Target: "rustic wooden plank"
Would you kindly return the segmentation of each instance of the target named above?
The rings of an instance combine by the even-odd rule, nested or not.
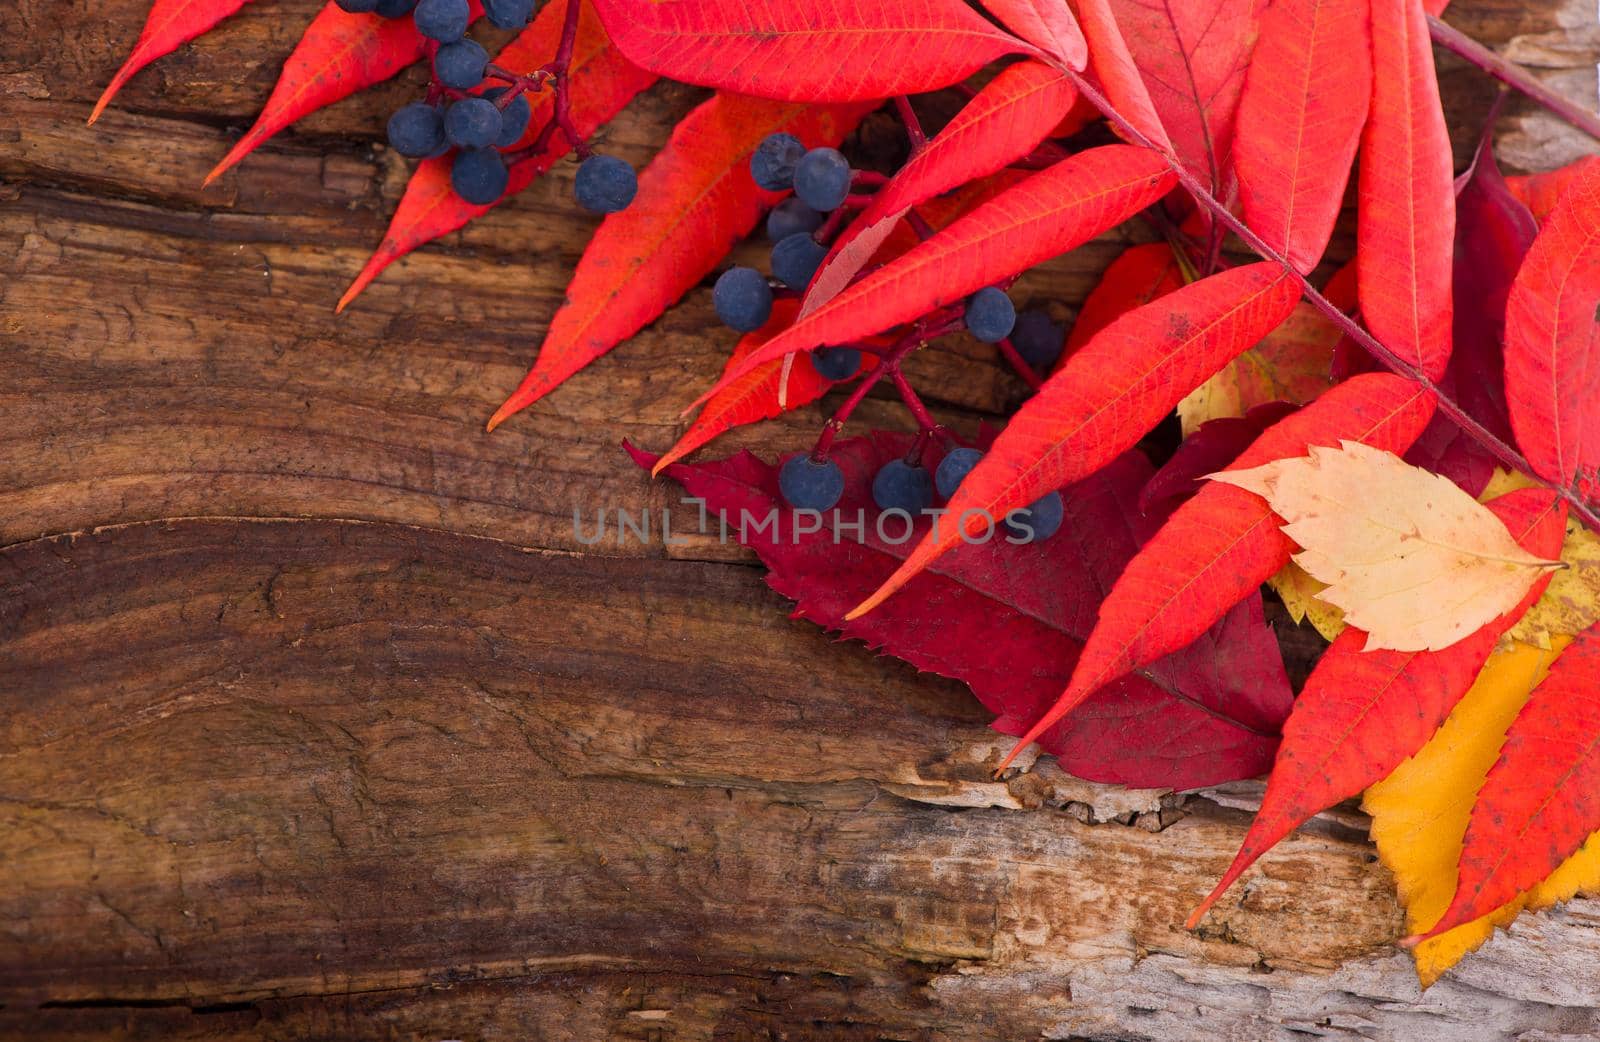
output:
[[[1241,815],[1204,800],[1166,807],[1166,830],[1090,823],[1082,786],[1044,769],[1000,785],[986,780],[1000,748],[969,699],[787,619],[750,569],[556,554],[391,523],[217,520],[130,525],[16,544],[3,552],[6,720],[0,735],[0,815],[10,839],[0,870],[0,1000],[11,1023],[69,1034],[96,1025],[173,1026],[189,1036],[298,1034],[335,1016],[348,1037],[387,1037],[393,1017],[444,1026],[454,1016],[500,1025],[552,1015],[598,988],[589,1016],[606,1031],[552,1037],[630,1037],[660,1023],[631,1014],[661,1008],[675,1038],[723,1037],[789,1017],[855,1020],[861,1036],[974,1038],[1075,1035],[1193,1037],[1178,1025],[1202,1014],[1210,1037],[1285,1037],[1299,1025],[1373,1023],[1399,1038],[1449,1037],[1439,1025],[1485,1023],[1506,1031],[1599,1025],[1576,978],[1445,984],[1421,1006],[1405,958],[1387,945],[1398,927],[1389,881],[1356,832],[1331,822],[1285,843],[1211,928],[1191,936],[1177,925],[1236,843]],[[1582,902],[1495,945],[1526,971],[1558,944],[1594,952],[1598,907]],[[1159,827],[1159,800],[1135,794],[1101,812],[1146,806],[1136,824]],[[329,1010],[315,996],[375,993]]]

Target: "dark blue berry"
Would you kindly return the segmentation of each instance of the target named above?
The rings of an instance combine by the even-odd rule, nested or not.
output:
[[[969,299],[965,313],[965,324],[974,337],[986,343],[996,343],[1009,336],[1016,322],[1015,308],[1008,296],[997,287],[987,287],[980,290]]]
[[[419,0],[413,14],[414,24],[420,34],[441,43],[450,43],[463,38],[470,21],[470,12],[467,0]]]
[[[536,0],[484,0],[483,7],[488,20],[496,27],[508,30],[515,30],[524,28],[531,18]]]
[[[861,364],[861,351],[853,348],[819,348],[812,353],[813,364],[818,373],[826,379],[837,382],[849,379],[859,371]]]
[[[838,504],[844,489],[844,474],[833,460],[815,460],[807,453],[790,458],[780,469],[779,478],[780,489],[785,499],[793,507],[801,510],[824,511]]]
[[[776,133],[764,138],[752,156],[750,165],[753,178],[761,188],[771,191],[786,191],[793,186],[796,164],[806,153],[805,147],[799,139],[787,133]]]
[[[381,17],[392,19],[402,17],[411,13],[418,0],[378,0],[373,9]]]
[[[947,500],[953,497],[959,485],[982,458],[983,453],[976,449],[962,447],[951,450],[941,461],[935,472],[935,486],[940,496]]]
[[[1064,518],[1064,505],[1060,492],[1051,492],[1023,509],[1012,511],[1005,521],[1006,527],[1015,539],[1033,542],[1042,541],[1049,538],[1059,530]]]
[[[933,480],[926,468],[912,465],[901,459],[895,459],[884,465],[875,476],[872,487],[873,500],[881,510],[901,510],[914,516],[931,506],[933,499]]]
[[[831,211],[843,204],[849,193],[852,175],[849,163],[838,150],[824,147],[813,149],[805,154],[795,165],[793,176],[794,191],[799,198],[814,209],[823,212]]]
[[[491,100],[483,97],[469,97],[453,103],[445,112],[444,127],[446,138],[454,146],[465,149],[476,149],[487,148],[496,143],[502,131],[502,120],[500,111]]]
[[[575,197],[580,205],[593,213],[608,214],[626,209],[636,196],[638,185],[636,174],[630,165],[617,157],[606,155],[592,155],[580,164],[574,186]]]
[[[773,298],[771,289],[764,277],[753,268],[735,266],[718,278],[713,290],[713,304],[719,319],[727,325],[741,332],[752,332],[766,324],[771,314]]]
[[[441,46],[435,56],[434,67],[437,78],[444,86],[460,90],[469,90],[476,87],[483,81],[485,69],[489,59],[486,50],[474,40],[462,39]]]
[[[370,13],[376,11],[380,0],[336,0],[338,8],[348,13]]]
[[[526,93],[518,95],[507,105],[501,109],[501,132],[494,144],[500,148],[509,148],[517,144],[526,131],[531,119],[531,106]],[[506,93],[508,88],[498,87],[484,92],[483,97],[498,104],[498,100]]]
[[[1064,326],[1052,321],[1047,313],[1041,310],[1028,310],[1018,315],[1010,337],[1013,345],[1024,360],[1034,367],[1042,369],[1050,367],[1059,357],[1064,347]]]
[[[464,200],[475,205],[488,205],[500,198],[507,186],[509,174],[501,154],[492,148],[461,151],[452,165],[451,178],[453,189]]]
[[[810,234],[802,232],[788,236],[774,246],[771,258],[771,268],[773,276],[791,288],[800,289],[807,287],[827,253],[827,249],[815,242]]]
[[[400,154],[412,158],[428,157],[447,143],[440,110],[435,106],[420,101],[410,103],[393,114],[388,123],[387,132],[390,145]]]
[[[825,217],[797,198],[791,197],[782,202],[769,213],[766,224],[766,232],[769,240],[775,243],[780,242],[791,235],[802,233],[810,234],[820,227]]]

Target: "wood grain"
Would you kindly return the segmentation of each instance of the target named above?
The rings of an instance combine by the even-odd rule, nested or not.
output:
[[[342,317],[331,306],[381,233],[406,169],[375,142],[385,114],[418,90],[415,72],[310,118],[204,191],[199,181],[253,117],[315,2],[261,3],[140,75],[94,129],[82,119],[139,28],[143,4],[19,0],[0,11],[0,299],[0,698],[0,1038],[395,1039],[1580,1038],[1600,1032],[1600,903],[1583,899],[1517,926],[1422,997],[1394,940],[1400,916],[1355,812],[1327,814],[1271,855],[1199,935],[1177,926],[1233,854],[1254,797],[1250,785],[1184,798],[1090,786],[1041,763],[1003,785],[987,780],[1002,745],[965,692],[793,622],[742,551],[713,543],[583,546],[572,536],[572,507],[660,508],[676,498],[625,461],[620,436],[663,448],[731,345],[710,319],[708,288],[491,437],[481,423],[526,368],[593,224],[570,204],[570,165],[471,227],[397,264]],[[1451,16],[1476,36],[1576,76],[1585,25],[1547,5],[1458,0]],[[984,347],[956,340],[925,353],[914,379],[958,426],[1008,411],[1023,393]],[[642,164],[699,93],[667,85],[646,95],[607,132],[607,149]],[[1122,243],[1113,237],[1031,275],[1020,292],[1070,310]],[[815,434],[822,406],[726,439],[725,447],[788,448]],[[1458,145],[1490,96],[1461,69],[1447,69]],[[1513,112],[1512,167],[1564,142]],[[896,147],[888,120],[870,120],[857,146],[883,156]],[[874,399],[863,424],[905,425],[898,406]]]

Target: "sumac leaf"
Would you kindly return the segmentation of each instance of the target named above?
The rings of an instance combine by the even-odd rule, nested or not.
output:
[[[640,175],[638,194],[628,208],[607,217],[589,243],[567,290],[567,302],[555,315],[534,367],[488,423],[489,430],[545,395],[575,373],[654,320],[698,282],[744,237],[778,196],[758,189],[751,179],[748,161],[760,142],[771,133],[786,132],[811,145],[837,144],[877,103],[827,107],[779,102],[733,94],[716,94],[684,118],[660,153]]]
[[[1590,628],[1562,652],[1509,729],[1500,756],[1479,790],[1465,835],[1455,897],[1439,921],[1422,936],[1429,938],[1494,910],[1546,877],[1600,828],[1600,629]]]
[[[1512,287],[1507,307],[1505,369],[1507,402],[1512,426],[1531,467],[1541,477],[1565,486],[1577,476],[1581,488],[1594,489],[1600,460],[1600,247],[1600,165],[1586,166],[1574,179],[1529,250]]]
[[[923,150],[915,155],[874,196],[872,201],[835,242],[806,293],[804,312],[809,313],[838,295],[867,264],[911,208],[973,180],[998,171],[1036,148],[1070,109],[1077,92],[1059,72],[1031,60],[1008,67],[987,84]]]
[[[806,317],[744,363],[750,368],[787,353],[849,342],[917,318],[995,282],[1069,250],[1130,217],[1165,194],[1176,181],[1164,162],[1153,151],[1115,144],[1074,155],[1008,189],[898,259],[873,272]]]
[[[1032,48],[994,26],[960,0],[902,0],[893,4],[870,0],[833,0],[823,6],[782,0],[596,0],[610,36],[629,59],[655,73],[689,83],[780,100],[816,102],[858,101],[933,90],[962,80],[982,66],[1008,53],[1028,53]]]
[[[982,0],[982,6],[1019,37],[1039,48],[1043,53],[1060,61],[1076,71],[1082,71],[1087,64],[1088,50],[1083,33],[1065,0]]]
[[[1370,110],[1361,148],[1358,217],[1358,286],[1362,316],[1374,337],[1436,381],[1443,376],[1451,353],[1452,293],[1455,205],[1451,146],[1442,111],[1425,14],[1417,0],[1371,0],[1374,82]]]
[[[1209,0],[1203,3],[1155,2],[1148,0],[1107,0],[1174,151],[1191,172],[1210,187],[1214,194],[1227,195],[1232,184],[1232,151],[1238,107],[1265,0]]]
[[[285,62],[275,88],[253,126],[206,177],[205,184],[210,184],[274,134],[309,114],[393,76],[424,57],[426,41],[409,17],[386,19],[375,14],[346,12],[330,1],[315,18]],[[481,6],[475,2],[470,9],[474,18],[481,13]]]
[[[931,562],[963,540],[976,534],[978,527],[1090,473],[1130,447],[1176,405],[1183,396],[1281,322],[1299,299],[1299,287],[1274,264],[1263,263],[1231,270],[1202,280],[1118,319],[1070,358],[1020,410],[952,497],[948,508],[954,520],[923,541],[889,581],[856,609],[851,618],[871,610]]]
[[[133,49],[97,101],[87,121],[90,125],[94,124],[127,81],[150,63],[208,31],[243,7],[250,0],[155,0]]]
[[[1272,247],[1285,255],[1301,273],[1309,273],[1319,262],[1333,230],[1367,114],[1372,81],[1368,0],[1277,0],[1265,12],[1240,103],[1233,151],[1245,221]]]
[[[1192,499],[1183,505],[1129,564],[1102,605],[1099,619],[1068,686],[1056,703],[1019,744],[1020,749],[1111,679],[1186,645],[1288,563],[1295,545],[1280,530],[1281,521],[1261,498],[1229,485],[1211,481]],[[1337,446],[1344,439],[1402,453],[1424,428],[1436,408],[1433,396],[1409,380],[1383,372],[1352,377],[1269,429],[1227,469],[1246,469],[1284,458],[1303,455],[1311,445]]]

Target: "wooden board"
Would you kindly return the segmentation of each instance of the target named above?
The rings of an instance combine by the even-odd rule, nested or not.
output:
[[[1269,856],[1198,935],[1178,926],[1233,853],[1254,797],[1251,785],[1186,798],[1084,785],[1043,764],[1002,785],[986,773],[1002,747],[968,694],[792,620],[743,552],[711,543],[583,546],[572,537],[572,507],[660,508],[676,498],[625,461],[619,436],[663,448],[729,348],[700,286],[681,307],[491,437],[481,424],[528,365],[593,223],[570,205],[570,164],[482,221],[392,268],[341,318],[331,306],[381,233],[406,167],[374,143],[384,115],[417,91],[416,72],[305,121],[205,191],[199,181],[253,117],[314,3],[252,3],[223,29],[142,73],[94,129],[82,119],[137,32],[145,6],[21,0],[0,11],[0,415],[0,1038],[389,1039],[1578,1038],[1600,1031],[1600,903],[1585,899],[1525,921],[1423,996],[1394,940],[1400,914],[1356,812],[1327,814]],[[1547,59],[1557,82],[1577,83],[1586,23],[1545,5],[1469,0],[1451,16],[1480,39]],[[916,380],[958,425],[1007,411],[1023,392],[981,346],[953,340],[920,359]],[[607,148],[641,164],[699,92],[666,85],[643,98],[608,132]],[[1030,275],[1021,293],[1074,304],[1121,244],[1112,238]],[[1575,146],[1520,109],[1505,124],[1513,167]],[[726,440],[776,451],[815,435],[820,406]],[[1464,152],[1491,90],[1454,67],[1445,76]],[[863,424],[904,425],[897,406],[873,400]],[[870,123],[868,148],[893,128]]]

